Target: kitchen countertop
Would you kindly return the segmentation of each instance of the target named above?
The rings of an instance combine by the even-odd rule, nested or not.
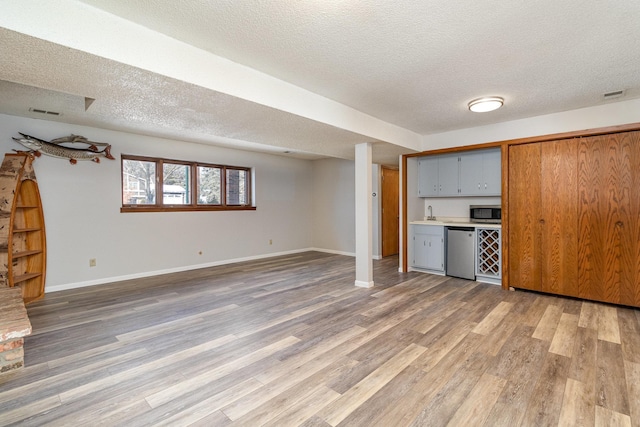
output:
[[[501,228],[501,224],[481,223],[476,223],[460,221],[442,220],[444,221],[436,220],[423,220],[421,221],[411,221],[410,224],[421,225],[449,226],[467,227],[482,228]]]

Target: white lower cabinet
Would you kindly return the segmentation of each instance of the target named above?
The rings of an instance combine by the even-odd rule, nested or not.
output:
[[[445,232],[445,225],[411,224],[410,232],[409,259],[411,267],[416,270],[437,274],[445,274],[446,255]],[[494,227],[485,227],[478,225],[476,229],[475,258],[475,273],[477,281],[501,285],[502,280],[501,229]]]
[[[478,227],[476,230],[476,280],[478,281],[497,284],[501,284],[501,274],[502,270],[501,253],[501,229],[497,228],[484,228]]]
[[[445,269],[444,263],[445,257],[444,230],[444,226],[420,225],[416,224],[412,226],[412,243],[411,266],[417,268],[439,273],[444,273]]]

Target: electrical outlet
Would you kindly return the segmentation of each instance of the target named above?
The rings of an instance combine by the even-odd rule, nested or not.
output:
[[[95,267],[97,264],[97,262],[95,258],[91,258],[89,261],[89,266],[91,267]]]

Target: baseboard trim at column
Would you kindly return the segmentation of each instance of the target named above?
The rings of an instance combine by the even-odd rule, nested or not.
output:
[[[355,280],[355,286],[365,288],[370,288],[374,287],[374,282],[372,281],[368,282]]]

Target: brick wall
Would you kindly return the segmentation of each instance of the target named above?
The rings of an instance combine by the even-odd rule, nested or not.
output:
[[[22,367],[24,363],[24,350],[23,346],[24,342],[24,338],[20,338],[12,340],[6,341],[0,343],[0,374],[10,370]]]
[[[31,334],[32,329],[23,300],[21,289],[17,288],[0,287],[0,374],[24,366],[24,336]]]

